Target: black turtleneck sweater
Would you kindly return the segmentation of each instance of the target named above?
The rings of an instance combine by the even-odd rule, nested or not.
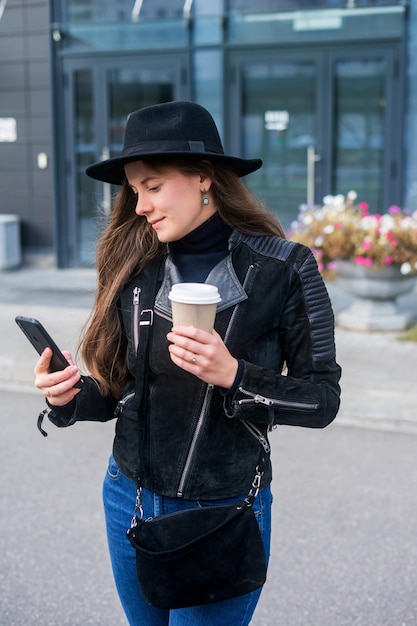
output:
[[[210,218],[197,228],[183,238],[177,241],[169,243],[168,248],[171,257],[178,269],[182,279],[185,282],[205,282],[206,279],[212,268],[228,254],[228,239],[233,229],[226,225],[216,212]]]

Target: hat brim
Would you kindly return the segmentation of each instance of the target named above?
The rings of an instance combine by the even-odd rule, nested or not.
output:
[[[124,165],[130,162],[154,158],[160,160],[165,160],[174,159],[178,157],[186,157],[195,160],[206,160],[222,164],[236,173],[238,177],[243,177],[257,170],[262,167],[262,159],[243,159],[226,155],[206,152],[200,153],[185,151],[165,151],[162,153],[142,153],[135,155],[117,157],[95,163],[87,167],[86,174],[93,179],[116,185],[122,185],[126,177],[124,169]]]

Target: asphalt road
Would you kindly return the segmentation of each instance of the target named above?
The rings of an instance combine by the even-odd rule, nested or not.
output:
[[[274,497],[273,553],[267,583],[252,624],[258,626],[415,626],[417,622],[417,435],[333,425],[322,431],[282,427],[272,434],[275,477],[273,485]],[[126,624],[113,585],[106,545],[101,500],[101,484],[111,446],[114,424],[78,424],[65,431],[48,424],[49,437],[45,439],[36,431],[36,417],[43,404],[38,394],[1,390],[0,445],[2,464],[0,495],[0,624],[6,626],[120,626]]]

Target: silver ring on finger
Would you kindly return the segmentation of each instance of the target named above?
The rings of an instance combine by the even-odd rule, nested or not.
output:
[[[194,354],[190,359],[190,361],[194,364],[195,364],[197,359],[196,360],[196,355]]]

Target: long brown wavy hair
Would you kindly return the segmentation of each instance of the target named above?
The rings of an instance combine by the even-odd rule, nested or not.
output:
[[[108,225],[99,240],[96,252],[96,265],[98,280],[95,302],[79,346],[84,365],[98,385],[102,395],[112,394],[117,398],[121,394],[127,377],[126,356],[126,341],[117,307],[117,300],[121,290],[128,280],[137,275],[149,261],[166,253],[166,245],[158,240],[154,230],[143,216],[136,216],[136,197],[126,181],[116,196],[112,213]],[[271,235],[286,237],[278,220],[257,197],[253,195],[235,173],[221,165],[209,161],[193,162],[185,160],[169,160],[161,159],[146,162],[161,171],[167,166],[174,167],[184,175],[204,175],[212,180],[210,194],[223,221],[235,230],[254,236]]]

